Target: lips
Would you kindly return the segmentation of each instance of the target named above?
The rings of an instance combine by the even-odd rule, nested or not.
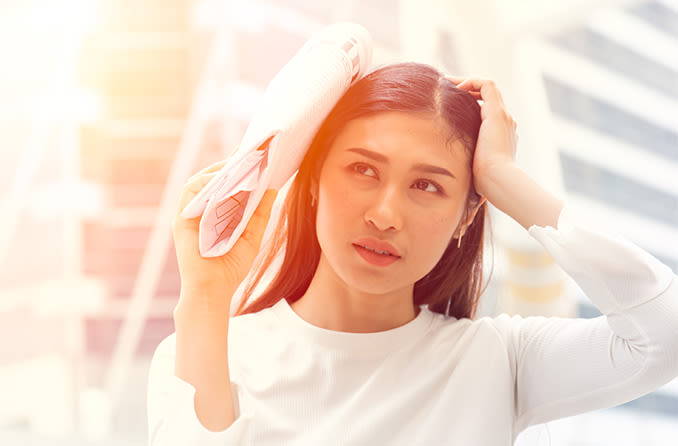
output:
[[[398,252],[393,246],[387,243],[374,240],[364,240],[364,239],[357,242],[352,245],[360,257],[366,262],[374,266],[381,267],[386,267],[398,261],[401,257],[398,255],[393,255]]]
[[[387,242],[371,238],[362,238],[353,242],[354,247],[355,246],[361,247],[381,255],[388,255],[397,258],[402,257],[398,251],[394,246]]]

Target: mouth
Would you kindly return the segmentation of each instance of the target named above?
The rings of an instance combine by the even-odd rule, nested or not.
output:
[[[400,258],[401,256],[397,248],[388,242],[372,238],[362,238],[352,243],[354,247],[364,250],[374,255],[385,256],[396,258]]]
[[[400,259],[400,254],[396,248],[396,247],[385,241],[371,238],[363,238],[352,243],[353,246],[358,253],[364,260],[373,265],[382,266],[387,266]]]
[[[391,253],[388,251],[379,250],[365,245],[357,244],[354,243],[353,245],[360,248],[373,252],[377,254],[390,256],[395,257],[401,257]]]
[[[362,259],[369,264],[379,267],[385,267],[390,265],[399,260],[401,256],[397,256],[388,251],[380,250],[373,247],[355,243],[351,244]]]

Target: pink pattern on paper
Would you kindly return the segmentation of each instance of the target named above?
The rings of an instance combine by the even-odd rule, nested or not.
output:
[[[219,235],[215,244],[231,236],[233,232],[242,219],[250,192],[251,191],[241,191],[234,195],[227,198],[216,206],[215,213],[218,220],[215,226],[215,232]]]

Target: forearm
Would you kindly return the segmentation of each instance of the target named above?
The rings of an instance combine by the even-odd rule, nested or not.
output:
[[[191,385],[196,389],[194,401],[195,412],[201,423],[208,429],[214,431],[224,430],[232,424],[235,418],[228,363],[228,333],[229,319],[227,311],[205,311],[180,303],[188,298],[182,290],[182,297],[174,313],[176,336],[176,350],[175,375]],[[197,298],[194,294],[191,298]]]
[[[563,205],[561,201],[546,190],[528,175],[514,163],[506,163],[499,166],[488,166],[481,175],[482,181],[478,188],[479,192],[485,196],[492,205],[515,220],[522,226],[527,229],[534,225],[543,227],[547,226],[556,227]]]

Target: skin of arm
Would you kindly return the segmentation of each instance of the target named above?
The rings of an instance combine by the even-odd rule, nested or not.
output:
[[[483,193],[496,208],[508,215],[528,230],[532,225],[557,227],[558,218],[561,212],[563,205],[561,201],[547,191],[513,162],[487,168],[481,175]]]
[[[235,420],[235,415],[228,363],[228,335],[229,319],[224,311],[202,311],[181,303],[197,298],[205,294],[218,294],[218,292],[203,288],[191,291],[182,289],[180,303],[174,310],[174,319],[176,334],[175,376],[194,386],[196,390],[194,397],[194,407],[197,418],[205,428],[211,431],[221,431],[229,427]]]
[[[203,258],[198,251],[199,219],[185,219],[180,216],[181,211],[211,179],[225,162],[219,162],[199,172],[186,183],[179,201],[179,207],[173,223],[173,233],[182,285],[179,300],[173,314],[176,336],[175,376],[195,387],[194,407],[197,418],[204,427],[211,431],[223,431],[235,422],[235,414],[228,362],[228,334],[231,300],[238,286],[245,278],[258,252],[277,192],[273,189],[266,192],[243,233],[230,251],[221,257]]]

